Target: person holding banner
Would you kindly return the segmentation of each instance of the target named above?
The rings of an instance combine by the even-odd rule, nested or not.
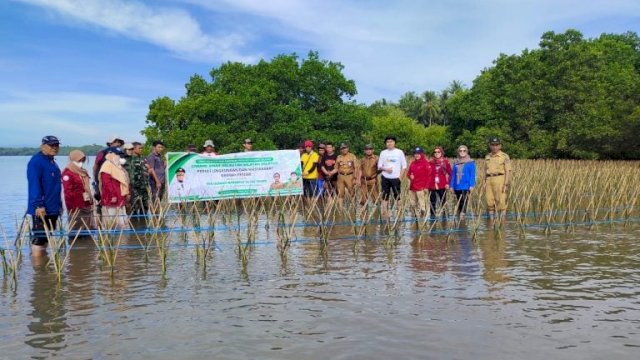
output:
[[[206,140],[203,146],[204,150],[200,155],[208,157],[214,157],[218,155],[214,150],[215,150],[215,146],[212,140],[208,139],[210,140]]]
[[[313,197],[316,193],[316,184],[318,176],[318,171],[317,167],[319,159],[319,155],[313,150],[313,142],[310,140],[306,140],[304,143],[305,152],[301,156],[302,171],[303,183],[303,193],[305,197]]]
[[[243,144],[244,152],[251,152],[252,150],[253,144],[251,139],[249,138],[248,138],[244,140]]]

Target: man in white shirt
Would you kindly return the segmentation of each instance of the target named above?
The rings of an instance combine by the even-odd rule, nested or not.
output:
[[[379,171],[381,171],[381,182],[383,213],[388,214],[388,203],[389,197],[393,192],[393,196],[396,201],[400,198],[401,181],[407,168],[406,156],[402,150],[395,148],[396,140],[395,136],[387,136],[385,139],[386,149],[380,153],[377,166]]]

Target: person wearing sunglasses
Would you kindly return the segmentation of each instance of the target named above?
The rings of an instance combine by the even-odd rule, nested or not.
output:
[[[445,207],[446,199],[446,193],[448,188],[452,170],[450,162],[446,159],[444,149],[440,146],[436,146],[433,151],[433,156],[430,162],[431,170],[431,175],[428,187],[430,194],[430,216],[433,220],[438,213],[441,213],[443,218],[446,217]]]
[[[460,145],[458,148],[458,157],[455,159],[452,171],[452,175],[450,180],[449,187],[450,191],[455,194],[457,203],[456,210],[456,214],[460,216],[461,221],[465,216],[469,194],[475,188],[476,172],[476,168],[474,160],[470,157],[468,147],[464,145]]]
[[[62,209],[62,192],[61,171],[54,158],[59,153],[60,143],[57,137],[49,135],[42,138],[40,151],[31,158],[27,167],[28,191],[28,201],[27,212],[32,218],[31,250],[34,257],[45,255],[48,241],[47,233],[56,229]]]

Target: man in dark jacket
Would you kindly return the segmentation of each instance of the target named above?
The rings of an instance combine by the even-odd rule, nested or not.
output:
[[[58,154],[60,143],[57,137],[53,136],[45,136],[42,140],[41,151],[34,155],[29,162],[27,167],[28,189],[28,203],[27,212],[32,218],[32,224],[31,247],[33,256],[40,256],[46,254],[47,239],[47,235],[46,231],[52,231],[56,229],[59,217],[62,210],[62,204],[61,193],[62,189],[61,180],[61,171],[54,158]]]

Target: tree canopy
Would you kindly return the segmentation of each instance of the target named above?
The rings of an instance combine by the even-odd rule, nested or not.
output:
[[[161,96],[151,103],[147,117],[147,127],[142,131],[148,140],[164,140],[170,149],[184,149],[190,143],[200,145],[210,138],[222,152],[241,151],[242,138],[252,138],[257,149],[293,148],[304,139],[350,143],[352,149],[359,150],[366,143],[380,144],[386,135],[397,135],[400,148],[407,150],[416,145],[426,146],[443,145],[450,154],[459,143],[468,145],[473,156],[482,156],[486,151],[488,137],[498,136],[503,139],[505,149],[516,158],[541,158],[640,159],[640,38],[634,33],[604,34],[594,39],[586,39],[575,29],[563,33],[545,32],[537,49],[526,49],[517,55],[500,54],[491,67],[484,69],[468,89],[459,81],[452,81],[445,90],[408,91],[395,103],[382,99],[367,107],[352,100],[357,92],[355,82],[346,78],[340,63],[320,59],[318,53],[310,52],[304,60],[295,55],[280,55],[269,61],[263,60],[254,65],[231,62],[212,69],[209,80],[194,74],[186,85],[186,94],[178,101]]]
[[[620,35],[603,34],[599,38],[587,40],[578,31],[569,30],[561,34],[547,32],[542,36],[539,49],[523,51],[520,55],[500,55],[495,61],[493,67],[484,70],[475,80],[472,88],[449,102],[451,120],[449,130],[456,142],[480,143],[486,141],[486,136],[493,134],[503,137],[510,150],[515,156],[530,158],[606,158],[619,159],[640,157],[640,40],[634,32]]]
[[[361,134],[371,128],[371,116],[364,105],[358,105],[351,99],[356,93],[355,81],[344,78],[342,64],[319,59],[317,52],[310,52],[306,59],[300,60],[295,54],[277,56],[269,62],[264,60],[254,65],[230,62],[211,70],[209,82],[199,75],[194,75],[186,85],[186,95],[177,102],[167,97],[159,97],[151,103],[147,119],[148,126],[142,131],[148,139],[162,139],[170,149],[185,149],[190,142],[200,146],[207,139],[212,139],[217,148],[223,152],[240,151],[243,138],[252,138],[256,149],[295,148],[298,143],[306,139],[349,143],[354,147],[360,148],[365,143]]]

